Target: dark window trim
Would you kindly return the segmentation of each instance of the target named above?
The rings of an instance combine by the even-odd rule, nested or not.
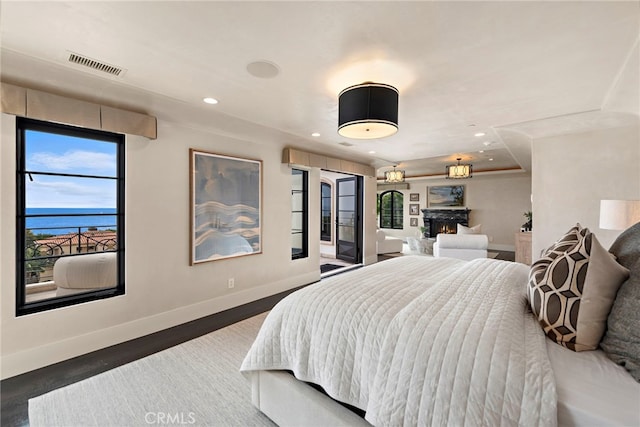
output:
[[[388,190],[381,193],[379,197],[380,213],[379,228],[390,229],[404,229],[404,212],[402,212],[400,217],[401,227],[394,227],[395,222],[395,218],[394,211],[395,213],[394,202],[394,194],[399,194],[404,200],[404,195],[402,192],[395,190]],[[391,210],[391,227],[383,227],[382,210],[382,198],[388,193],[391,198],[391,204],[390,202]],[[404,208],[404,202],[403,204],[403,210]]]
[[[16,170],[16,316],[25,315],[125,294],[125,228],[124,214],[125,210],[125,135],[77,127],[18,117],[16,120],[16,153],[17,157]],[[117,183],[117,210],[115,215],[117,223],[116,233],[118,245],[117,250],[117,283],[115,288],[104,289],[31,302],[25,302],[26,295],[25,274],[26,208],[25,181],[29,173],[34,174],[39,172],[26,170],[25,147],[25,133],[29,130],[115,143],[117,147],[117,169],[115,178],[99,177],[106,179],[115,179]],[[79,176],[72,174],[54,174],[53,175]],[[85,216],[93,216],[91,213]]]
[[[321,181],[320,186],[320,217],[321,229],[320,238],[321,242],[326,242],[333,243],[333,201],[334,197],[333,192],[333,185],[329,182]],[[323,234],[322,225],[323,217],[322,215],[324,211],[323,206],[323,201],[325,198],[323,195],[323,187],[326,186],[329,188],[329,197],[330,202],[329,215],[329,234]]]
[[[308,171],[305,170],[292,168],[292,174],[298,173],[302,175],[302,190],[300,191],[303,197],[303,201],[302,202],[303,206],[302,210],[292,210],[292,213],[302,213],[302,230],[298,231],[292,230],[292,234],[302,234],[302,248],[301,252],[294,254],[292,251],[292,260],[304,258],[308,258]],[[292,190],[292,194],[297,190]]]

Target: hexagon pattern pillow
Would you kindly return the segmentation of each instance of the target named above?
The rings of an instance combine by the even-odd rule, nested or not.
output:
[[[578,224],[570,230],[548,249],[542,257],[532,265],[529,277],[529,298],[532,310],[547,336],[557,343],[575,351],[593,350],[597,348],[606,328],[606,321],[619,287],[628,276],[628,270],[617,263],[614,257],[605,250],[598,241],[595,235]]]

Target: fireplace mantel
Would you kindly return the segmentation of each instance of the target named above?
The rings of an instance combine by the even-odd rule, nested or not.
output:
[[[436,237],[437,234],[443,232],[455,232],[458,223],[468,227],[470,209],[422,209],[424,225],[426,229],[424,233],[425,237]]]

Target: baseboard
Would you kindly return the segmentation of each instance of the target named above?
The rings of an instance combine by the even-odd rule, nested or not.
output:
[[[27,372],[47,366],[104,348],[170,328],[185,323],[289,290],[296,287],[315,282],[320,279],[319,270],[287,279],[197,303],[111,327],[98,330],[91,333],[73,337],[60,341],[14,353],[3,355],[0,361],[2,369],[2,380]]]

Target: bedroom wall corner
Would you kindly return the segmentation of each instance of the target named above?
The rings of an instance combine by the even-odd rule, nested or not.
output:
[[[621,231],[603,230],[599,228],[599,204],[601,199],[640,199],[640,117],[634,125],[622,127],[546,137],[534,140],[532,146],[533,159],[532,182],[533,204],[533,260],[538,259],[541,251],[555,241],[572,226],[579,223],[593,232],[607,250]]]

